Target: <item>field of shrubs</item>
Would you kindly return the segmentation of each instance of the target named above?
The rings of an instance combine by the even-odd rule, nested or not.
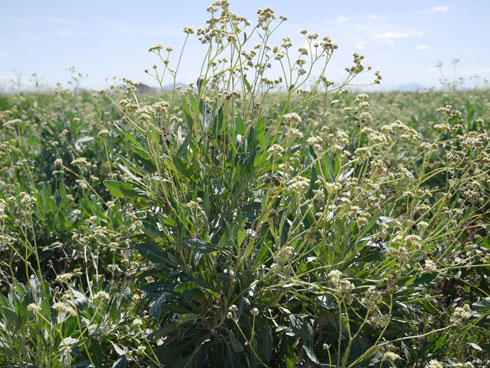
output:
[[[490,89],[457,90],[449,84],[440,91],[360,93],[350,86],[360,74],[372,73],[373,83],[380,83],[381,75],[364,66],[362,56],[355,54],[344,83],[329,82],[328,64],[337,46],[329,39],[303,30],[304,44],[298,48],[286,37],[279,46],[268,44],[276,27],[286,20],[269,9],[259,10],[256,25],[230,12],[226,0],[209,7],[210,19],[202,30],[184,29],[188,37],[198,37],[209,50],[196,84],[157,95],[137,95],[132,81],[96,93],[63,89],[0,94],[0,367],[289,367],[488,367],[490,363],[490,212]],[[162,63],[148,72],[161,86],[169,77],[175,85],[180,64],[168,61],[173,49],[158,44],[150,49]],[[267,77],[276,64],[284,74]]]

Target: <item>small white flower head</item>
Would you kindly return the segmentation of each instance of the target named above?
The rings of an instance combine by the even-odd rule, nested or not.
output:
[[[465,303],[463,307],[456,307],[453,313],[453,318],[457,320],[464,320],[470,318],[471,314],[471,310],[469,305]]]
[[[338,283],[338,287],[339,291],[343,294],[348,294],[355,288],[353,284],[349,281],[345,279],[341,279]]]
[[[393,366],[394,366],[395,360],[400,359],[400,356],[397,354],[391,351],[388,351],[383,354],[382,361],[385,361],[389,363]]]
[[[385,314],[381,314],[370,318],[369,322],[376,328],[378,327],[383,328],[390,322],[390,318],[389,315]]]
[[[238,307],[234,304],[233,304],[229,307],[229,311],[232,312],[236,312],[238,311]]]
[[[359,116],[361,119],[367,122],[368,122],[372,121],[372,117],[370,113],[368,112],[362,112]]]
[[[149,52],[153,52],[157,51],[157,52],[161,50],[164,46],[162,44],[158,44],[154,46],[153,46],[148,49]]]
[[[36,304],[32,303],[28,305],[27,308],[28,311],[31,312],[37,313],[38,312],[41,310],[41,307]]]
[[[132,323],[133,327],[138,328],[139,328],[143,325],[143,321],[139,318],[135,318]]]
[[[72,161],[71,164],[74,166],[86,167],[90,167],[92,165],[85,159],[87,158],[80,157],[82,158],[78,158]]]
[[[93,300],[94,298],[95,303],[100,303],[104,301],[105,300],[109,299],[109,294],[104,291],[100,291],[95,294]]]
[[[281,271],[281,266],[279,264],[275,263],[273,263],[270,268],[271,272],[276,273],[280,273]]]
[[[61,302],[56,302],[58,303],[53,304],[52,308],[57,311],[61,313],[67,311],[67,307],[65,303]]]
[[[19,195],[21,205],[29,206],[32,204],[36,203],[37,199],[34,197],[24,192],[21,192]]]
[[[254,317],[258,316],[259,312],[258,308],[254,307],[251,311],[251,313]]]
[[[98,134],[98,136],[102,138],[106,137],[110,135],[110,132],[106,129],[101,130]]]
[[[422,241],[421,237],[417,235],[412,234],[407,236],[406,235],[405,240],[406,244],[413,247],[414,248],[420,248],[421,246],[421,241]]]
[[[429,273],[432,273],[436,271],[437,269],[436,264],[431,260],[429,259],[425,261],[425,266],[424,270]]]
[[[228,318],[226,319],[232,319],[233,317],[233,316],[232,312],[228,312],[226,317]]]
[[[427,367],[432,368],[443,368],[442,362],[441,364],[438,360],[432,359],[431,361],[430,359],[429,366]]]
[[[381,296],[381,292],[378,291],[375,286],[370,286],[367,290],[365,294],[365,298],[362,299],[362,302],[366,305],[369,310],[374,310],[377,308],[377,304],[380,302]]]
[[[342,275],[342,272],[338,270],[333,270],[329,272],[328,277],[331,279],[332,283],[337,284],[339,280]]]
[[[321,144],[323,141],[323,139],[322,138],[318,136],[314,136],[307,139],[307,143],[312,146],[316,153],[317,152],[321,150]]]
[[[71,306],[67,306],[66,311],[66,313],[70,316],[75,316],[77,315],[77,311],[72,307]]]
[[[301,176],[296,176],[298,177],[293,178],[289,184],[289,188],[290,190],[299,194],[301,193],[308,188],[310,184],[309,179],[306,178]]]
[[[66,274],[61,274],[56,277],[56,281],[62,283],[68,283],[72,278],[74,276],[73,273],[64,273]]]
[[[57,158],[59,159],[56,159],[54,163],[54,167],[58,169],[62,167],[63,166],[63,162],[61,158]]]
[[[368,95],[364,93],[360,93],[362,94],[358,94],[355,99],[356,102],[368,101],[369,99],[369,95]]]
[[[277,144],[273,144],[268,150],[268,154],[269,153],[273,156],[280,157],[283,150],[283,147]]]
[[[288,132],[292,137],[297,138],[303,138],[303,135],[300,130],[299,130],[295,128],[290,128]]]
[[[334,194],[340,190],[341,188],[340,184],[336,183],[327,183],[326,182],[325,187],[327,191],[330,195]]]
[[[293,112],[294,113],[290,113],[283,115],[283,118],[286,122],[291,123],[297,123],[301,122],[301,118],[297,113]]]
[[[285,264],[290,258],[294,253],[294,248],[290,246],[286,246],[286,247],[281,248],[278,252],[276,257],[279,263],[281,264]]]

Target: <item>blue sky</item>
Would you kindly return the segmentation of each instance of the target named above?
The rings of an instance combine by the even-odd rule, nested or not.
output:
[[[152,84],[152,80],[143,71],[158,62],[155,55],[148,53],[147,48],[158,43],[179,48],[184,38],[182,30],[186,25],[195,28],[203,26],[208,14],[205,9],[212,2],[201,0],[138,0],[59,1],[49,0],[0,0],[0,86],[19,73],[23,75],[25,84],[32,73],[37,73],[43,83],[54,86],[57,82],[65,83],[69,78],[68,67],[75,66],[78,71],[89,75],[82,83],[84,87],[101,88],[108,86],[107,78],[128,77],[135,81]],[[460,58],[456,75],[467,78],[476,74],[490,80],[490,0],[442,1],[424,0],[398,1],[356,1],[304,0],[300,1],[278,0],[231,0],[231,10],[252,20],[256,19],[256,9],[268,7],[275,9],[276,14],[288,17],[288,21],[278,30],[277,37],[289,36],[301,44],[299,32],[303,28],[331,38],[339,47],[326,77],[340,81],[344,66],[350,66],[353,51],[365,55],[365,63],[382,72],[384,89],[413,82],[417,82],[429,87],[438,85],[439,72],[435,66],[438,61],[443,62],[445,72],[452,78],[453,72],[451,59]],[[199,42],[189,42],[179,80],[187,83],[196,79],[205,49]]]

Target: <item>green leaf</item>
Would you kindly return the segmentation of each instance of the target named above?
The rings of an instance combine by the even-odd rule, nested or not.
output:
[[[236,123],[236,133],[241,135],[243,136],[245,131],[244,124],[243,120],[240,114],[240,113],[237,114]]]
[[[336,301],[333,297],[328,294],[323,294],[325,295],[318,296],[316,300],[317,305],[323,307],[327,309],[333,309],[337,308],[338,305]]]
[[[142,256],[150,261],[155,264],[161,263],[167,261],[165,254],[161,251],[159,247],[154,244],[150,243],[145,243],[141,244],[136,244],[135,248],[141,255]]]
[[[140,170],[132,163],[128,160],[121,156],[119,156],[119,160],[123,162],[125,164],[119,164],[120,167],[125,169],[130,171],[134,174],[135,174],[141,177],[142,176],[144,176],[143,172]]]
[[[379,218],[381,214],[379,214],[377,215],[372,217],[369,221],[364,227],[359,235],[359,238],[363,237],[369,230],[371,230],[376,223],[377,219]]]
[[[194,313],[187,313],[189,314],[184,314],[180,316],[177,322],[177,325],[182,325],[188,322],[195,321],[201,318],[202,317],[198,314]]]
[[[312,327],[311,323],[305,315],[296,315],[292,314],[289,316],[290,320],[290,328],[294,335],[301,338],[307,342],[311,341],[312,337]]]
[[[110,192],[112,196],[122,198],[134,198],[142,196],[137,192],[134,189],[130,184],[120,182],[116,181],[105,181],[104,184],[106,187]]]
[[[250,93],[252,89],[250,84],[249,83],[246,78],[243,78],[243,81],[249,93]]]
[[[188,240],[184,240],[184,244],[203,253],[208,253],[216,251],[222,251],[222,250],[211,243],[198,239],[186,239]]]
[[[180,293],[187,290],[191,290],[196,288],[196,286],[193,281],[188,281],[186,282],[180,283],[180,284],[174,287],[174,291]]]
[[[0,313],[4,314],[5,317],[8,322],[16,328],[18,328],[20,322],[17,314],[15,311],[9,308],[5,307],[1,307],[0,309]]]
[[[112,368],[126,368],[127,366],[127,359],[125,355],[121,355],[117,361],[112,365]]]
[[[488,297],[478,302],[473,303],[472,306],[475,310],[481,313],[485,313],[490,311],[490,297]]]
[[[270,361],[274,347],[273,345],[273,341],[272,332],[269,325],[268,325],[266,321],[261,328],[260,342],[261,342],[261,350],[264,358],[266,362]],[[256,321],[257,326],[259,327],[260,321],[262,320],[258,319]]]
[[[228,332],[230,340],[231,345],[235,353],[239,353],[243,351],[243,347],[242,345],[237,339],[231,330],[228,330]]]
[[[320,362],[316,356],[314,352],[311,348],[306,345],[303,345],[303,349],[304,349],[308,357],[312,362],[316,364],[320,364]]]
[[[137,147],[141,149],[143,149],[143,147],[139,141],[131,134],[120,130],[120,134],[127,139],[133,144]]]
[[[190,133],[188,133],[185,138],[183,142],[178,149],[176,155],[177,157],[182,158],[186,157],[186,155],[188,151],[188,146],[189,146],[192,134]]]

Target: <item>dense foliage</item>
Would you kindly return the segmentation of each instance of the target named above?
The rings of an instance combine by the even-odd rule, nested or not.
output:
[[[306,45],[295,50],[288,38],[276,47],[267,45],[277,25],[272,9],[260,10],[257,25],[252,28],[247,20],[230,12],[226,0],[209,7],[212,18],[197,36],[210,47],[197,85],[156,96],[136,96],[133,82],[126,80],[126,87],[94,94],[61,90],[50,93],[22,93],[0,96],[0,365],[12,367],[303,367],[484,367],[490,364],[488,330],[490,322],[489,272],[490,90],[457,91],[452,89],[414,93],[356,93],[347,87],[356,76],[369,71],[357,54],[343,84],[334,84],[325,77],[336,44],[304,31]],[[160,44],[150,49],[162,59],[164,70],[154,69],[154,78],[162,84],[164,71],[176,80],[178,64],[173,70]],[[283,77],[267,77],[275,62],[283,68]]]

